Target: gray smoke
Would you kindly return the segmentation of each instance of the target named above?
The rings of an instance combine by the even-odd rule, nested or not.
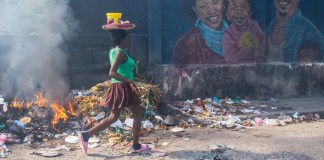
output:
[[[0,63],[1,87],[0,94],[8,96],[32,96],[37,91],[43,91],[47,97],[51,99],[61,97],[68,91],[69,87],[65,78],[65,74],[67,70],[67,54],[64,50],[64,44],[68,41],[75,35],[77,23],[73,16],[69,4],[69,0],[0,0],[0,56],[2,63]]]

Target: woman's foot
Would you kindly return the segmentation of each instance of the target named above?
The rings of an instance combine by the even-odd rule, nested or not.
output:
[[[90,137],[90,135],[86,132],[81,132],[80,134],[79,132],[78,138],[79,136],[80,145],[84,153],[87,154],[88,146],[88,141]]]
[[[146,151],[150,149],[147,144],[137,144],[132,146],[133,150],[133,152],[141,153]]]

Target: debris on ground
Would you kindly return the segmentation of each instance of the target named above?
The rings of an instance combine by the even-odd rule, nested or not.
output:
[[[61,151],[70,151],[73,147],[68,146],[69,144],[73,145],[79,142],[77,133],[96,125],[103,119],[110,115],[109,109],[100,106],[100,101],[104,99],[111,83],[109,80],[94,86],[87,90],[73,90],[62,100],[55,102],[51,102],[40,93],[35,94],[35,99],[29,101],[16,98],[10,98],[6,99],[0,96],[0,130],[2,134],[0,136],[0,157],[7,157],[7,153],[11,151],[4,144],[14,144],[27,143],[35,147],[36,142],[51,145],[39,147],[40,149],[34,150],[30,153],[46,157],[54,157],[63,154]],[[172,103],[164,102],[162,98],[162,93],[158,86],[143,81],[135,82],[140,92],[141,104],[145,109],[142,119],[142,123],[141,136],[145,137],[156,130],[172,132],[171,136],[175,138],[180,138],[185,141],[189,141],[190,137],[184,135],[187,129],[194,128],[202,129],[206,128],[225,129],[233,131],[243,131],[247,128],[265,126],[283,126],[295,123],[321,121],[321,116],[315,113],[301,114],[297,112],[290,115],[281,114],[276,116],[266,116],[270,111],[283,109],[284,107],[278,105],[280,101],[273,98],[269,100],[276,106],[270,106],[263,104],[255,104],[247,100],[236,98],[221,98],[217,97],[201,99],[200,98]],[[121,114],[120,118],[107,129],[97,134],[89,139],[89,148],[109,146],[119,147],[123,148],[131,146],[133,121],[130,110],[126,109]],[[156,145],[160,139],[149,139],[141,138],[142,142]],[[231,146],[225,146],[215,145],[209,147],[213,150],[231,149]],[[163,152],[161,153],[151,153],[150,155],[154,157],[163,157],[167,154]],[[270,135],[255,135],[255,137],[270,137]],[[167,146],[171,142],[163,142],[160,146]],[[64,139],[64,144],[54,142],[58,141]]]

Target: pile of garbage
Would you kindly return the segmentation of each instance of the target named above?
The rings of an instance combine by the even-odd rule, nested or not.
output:
[[[238,99],[240,98],[230,99],[232,98],[219,99],[218,97],[215,97],[211,98],[207,98],[203,100],[199,98],[193,100],[181,101],[175,103],[175,106],[181,110],[191,114],[197,114],[214,115],[218,115],[237,114],[241,114],[245,112],[247,108],[251,107],[251,103],[249,101]]]
[[[41,142],[46,142],[55,139],[71,136],[76,136],[77,132],[81,130],[85,130],[99,122],[102,119],[109,115],[109,109],[99,106],[100,102],[106,94],[110,85],[110,81],[105,81],[107,82],[100,83],[92,87],[88,90],[72,90],[68,95],[58,102],[51,102],[39,93],[35,94],[34,99],[29,101],[16,98],[10,98],[0,97],[0,129],[1,133],[0,138],[5,136],[3,143],[0,142],[0,158],[2,153],[5,158],[6,144],[15,144]],[[141,103],[146,109],[146,117],[150,117],[147,115],[155,114],[154,109],[155,111],[162,100],[161,96],[161,92],[157,86],[143,81],[137,81],[136,84],[139,90]],[[125,119],[130,116],[130,111],[125,110],[120,118]],[[122,128],[117,122],[116,125]],[[117,133],[115,129],[113,133]],[[118,130],[122,130],[118,127],[117,132]]]
[[[84,125],[88,128],[105,117],[109,114],[109,108],[105,108],[100,106],[100,102],[106,95],[110,85],[112,81],[106,81],[96,85],[85,91],[74,90],[69,94],[69,98],[73,103],[74,107],[77,108],[77,117],[83,118]],[[145,112],[146,115],[151,115],[155,113],[162,101],[162,94],[158,86],[148,83],[144,81],[137,81],[135,83],[140,93],[141,106],[145,107],[146,111]],[[125,120],[128,117],[130,117],[131,113],[130,111],[126,109],[121,114],[121,119]],[[86,128],[81,128],[84,129]]]
[[[219,99],[217,96],[212,98],[207,98],[203,100],[199,98],[193,100],[181,101],[175,103],[173,109],[179,111],[180,113],[194,117],[197,120],[194,122],[200,122],[199,127],[204,126],[214,128],[212,127],[223,128],[233,130],[240,130],[247,127],[266,126],[283,126],[289,124],[305,122],[313,122],[321,120],[321,116],[315,113],[301,114],[297,112],[293,114],[287,115],[282,113],[278,115],[272,115],[268,114],[271,110],[273,111],[279,108],[275,106],[270,106],[263,104],[253,104],[246,100],[242,100],[238,98],[229,98]],[[186,123],[190,124],[194,123],[193,118],[187,118]],[[277,102],[277,100],[272,98],[271,101]]]
[[[24,101],[17,101],[17,99],[7,99],[0,97],[0,157],[6,157],[6,152],[9,151],[5,144],[12,144],[42,142],[48,142],[54,139],[60,139],[64,138],[65,142],[73,144],[78,142],[77,132],[87,129],[97,124],[101,120],[109,115],[109,108],[99,106],[100,102],[106,95],[111,83],[110,81],[105,81],[94,86],[86,90],[72,90],[62,101],[63,106],[56,103],[50,103],[38,93],[37,96],[37,101],[32,102]],[[244,128],[262,126],[281,126],[294,123],[320,121],[321,119],[320,114],[302,114],[296,113],[289,115],[282,114],[275,116],[266,115],[269,111],[278,109],[278,107],[273,107],[261,104],[254,104],[249,101],[238,98],[224,98],[222,99],[217,97],[201,99],[200,98],[184,101],[179,101],[172,104],[163,102],[162,97],[162,93],[158,86],[142,81],[136,81],[140,94],[141,105],[146,108],[142,119],[142,127],[141,134],[144,136],[155,130],[168,130],[175,133],[183,132],[188,128],[211,128],[228,129],[234,131],[243,130]],[[99,147],[101,139],[108,139],[108,145],[130,146],[132,137],[131,131],[133,124],[130,111],[126,108],[121,114],[120,118],[108,128],[91,139],[90,147]],[[51,157],[60,155],[62,150],[72,150],[68,146],[62,145],[55,145],[51,142],[50,149],[36,150],[30,153],[33,154]]]

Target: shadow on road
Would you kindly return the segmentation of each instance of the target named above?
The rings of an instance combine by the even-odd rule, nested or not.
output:
[[[279,152],[268,154],[258,154],[250,152],[234,150],[227,150],[225,151],[209,151],[211,152],[205,151],[182,151],[172,152],[168,155],[170,159],[185,160],[201,160],[205,159],[212,160],[261,160],[259,159],[266,160],[314,160],[314,158],[304,154],[295,153],[287,152]]]

